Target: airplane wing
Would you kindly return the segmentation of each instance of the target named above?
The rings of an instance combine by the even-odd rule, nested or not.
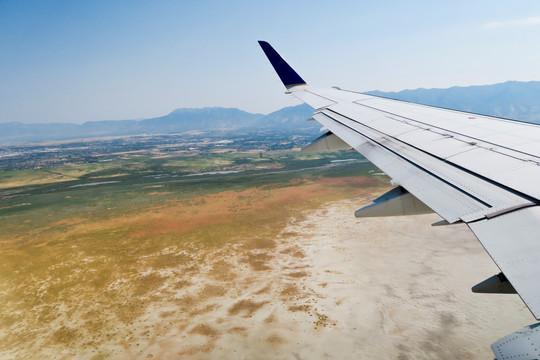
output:
[[[423,204],[445,219],[436,225],[466,223],[500,269],[501,273],[473,287],[474,292],[517,292],[536,319],[540,319],[540,206],[540,187],[536,181],[540,180],[540,126],[535,124],[410,103],[337,88],[315,89],[307,84],[267,42],[259,41],[261,46],[289,93],[316,109],[313,118],[329,130],[310,148],[321,149],[353,148],[386,173],[398,187],[355,213],[359,217],[418,213]],[[492,349],[500,359],[521,355],[520,359],[540,357],[540,333],[533,328],[523,329],[493,344]],[[520,342],[524,336],[529,338],[527,347]]]

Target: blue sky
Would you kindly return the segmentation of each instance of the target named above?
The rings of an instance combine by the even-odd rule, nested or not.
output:
[[[497,0],[455,1],[283,1],[105,1],[97,0],[48,1],[0,0],[0,122],[68,122],[81,123],[85,121],[145,118],[163,115],[178,107],[236,107],[252,112],[267,113],[299,102],[283,94],[284,89],[257,44],[257,40],[267,40],[284,56],[306,81],[315,86],[336,86],[361,91],[375,90],[392,91],[407,89],[491,84],[511,80],[527,81],[540,79],[540,1],[502,1]]]

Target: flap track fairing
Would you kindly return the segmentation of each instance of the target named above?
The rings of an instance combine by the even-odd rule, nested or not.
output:
[[[319,137],[310,144],[300,150],[303,152],[318,152],[335,151],[348,149],[352,148],[348,144],[329,131]]]
[[[399,216],[406,215],[412,215],[433,213],[434,211],[406,190],[405,188],[398,186],[374,200],[369,204],[355,211],[356,218],[373,217]]]
[[[477,293],[495,293],[512,294],[516,294],[516,291],[512,285],[505,276],[502,272],[498,274],[491,277],[472,287],[472,292]]]

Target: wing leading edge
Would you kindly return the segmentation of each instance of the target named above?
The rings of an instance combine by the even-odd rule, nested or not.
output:
[[[392,178],[393,182],[404,188],[450,223],[463,222],[467,224],[536,318],[540,320],[540,287],[536,278],[540,271],[540,246],[538,242],[540,218],[540,187],[536,186],[535,180],[540,178],[540,126],[533,124],[399,101],[336,88],[314,90],[303,81],[302,87],[283,81],[289,92],[317,110],[313,117],[333,134],[358,151]],[[276,66],[275,59],[268,57],[279,75],[281,66]]]

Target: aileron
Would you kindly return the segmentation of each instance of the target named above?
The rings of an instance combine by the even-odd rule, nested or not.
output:
[[[505,275],[536,318],[540,320],[540,288],[536,286],[540,272],[540,254],[538,250],[538,240],[540,236],[540,229],[538,225],[540,221],[540,206],[532,206],[521,210],[513,211],[501,216],[468,224],[470,228]]]

